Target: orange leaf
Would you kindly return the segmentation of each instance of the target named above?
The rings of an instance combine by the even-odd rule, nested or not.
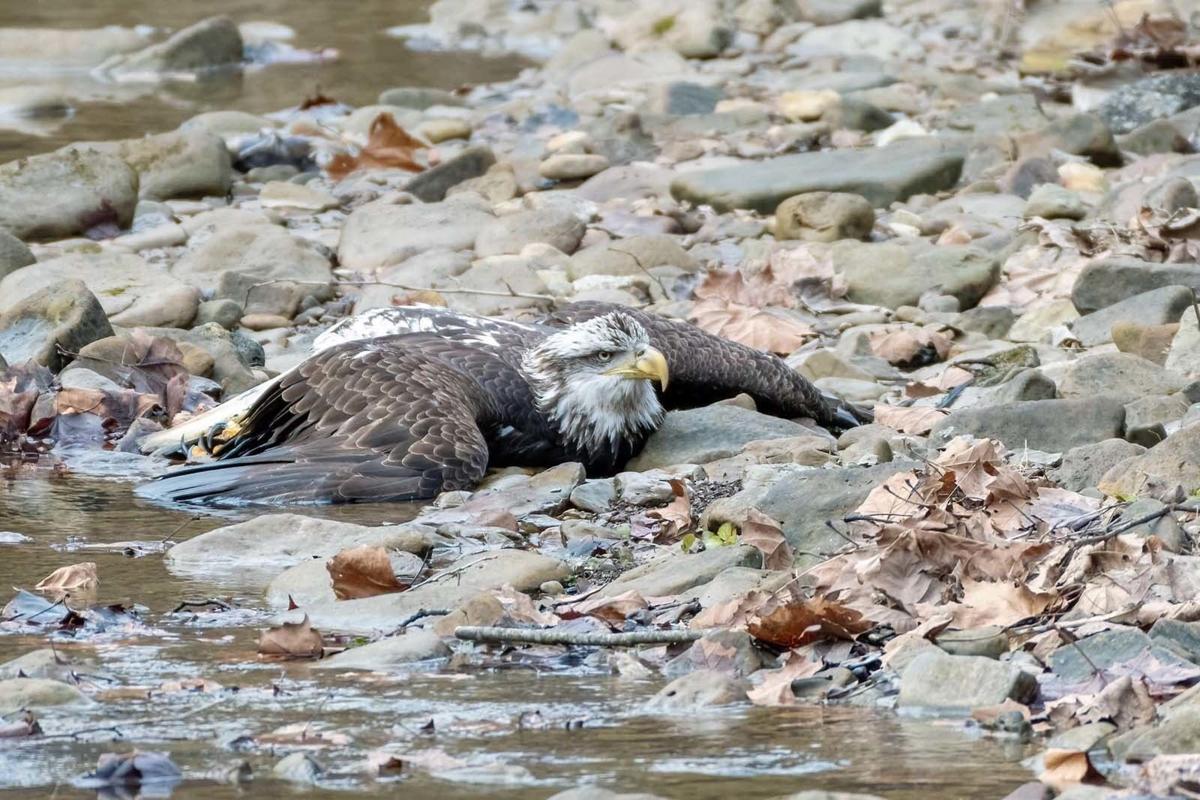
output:
[[[39,591],[57,594],[75,594],[95,591],[98,587],[98,579],[97,566],[96,562],[83,562],[57,569],[38,583],[34,588]]]
[[[765,609],[749,622],[747,630],[756,639],[780,647],[790,649],[826,639],[842,639],[849,640],[871,628],[872,623],[864,619],[860,612],[831,601],[818,597],[808,600],[785,602],[772,609]]]
[[[286,658],[319,658],[323,652],[323,644],[319,632],[311,627],[308,617],[305,615],[299,623],[285,623],[279,627],[261,632],[257,651],[262,655]]]
[[[690,317],[697,326],[708,332],[759,350],[788,355],[799,348],[816,333],[810,326],[782,314],[775,314],[760,308],[717,299],[708,299],[696,304],[693,308]]]
[[[930,407],[900,407],[878,404],[874,406],[875,422],[903,433],[915,435],[927,435],[936,423],[948,415],[948,411]]]
[[[356,171],[363,170],[397,168],[418,173],[425,168],[413,159],[417,149],[425,148],[424,143],[409,134],[398,124],[390,113],[381,113],[372,121],[366,146],[356,155],[338,154],[326,165],[326,171],[332,179],[339,180]]]
[[[334,594],[338,600],[355,599],[402,591],[408,588],[397,581],[386,549],[380,546],[363,545],[341,551],[328,561],[326,566],[332,581]]]

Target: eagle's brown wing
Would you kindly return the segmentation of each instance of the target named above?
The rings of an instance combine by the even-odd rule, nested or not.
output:
[[[489,449],[478,422],[490,414],[489,399],[476,378],[441,357],[437,348],[420,347],[415,337],[390,337],[372,342],[352,342],[323,351],[286,374],[248,411],[242,430],[216,462],[180,470],[143,487],[143,494],[159,500],[221,504],[388,501],[428,498],[443,490],[469,488],[485,474]],[[490,364],[478,365],[483,372],[509,369],[493,357]],[[397,339],[414,339],[407,347]]]
[[[565,306],[545,319],[546,324],[570,324],[618,310],[637,319],[649,333],[652,344],[666,356],[670,373],[669,389],[662,397],[663,405],[669,409],[698,407],[743,393],[752,396],[761,411],[779,416],[812,418],[825,427],[839,429],[870,421],[869,412],[825,395],[820,389],[790,368],[781,358],[710,334],[693,325],[637,310],[600,302],[583,302]]]

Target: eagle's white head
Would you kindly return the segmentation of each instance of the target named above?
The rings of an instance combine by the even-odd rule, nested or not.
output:
[[[668,364],[662,353],[650,346],[648,334],[636,320],[620,312],[613,312],[575,324],[550,336],[523,356],[522,369],[531,384],[539,409],[556,425],[566,444],[587,453],[616,448],[618,442],[643,436],[656,429],[662,421],[664,410],[652,385],[656,381],[664,390],[668,382]]]

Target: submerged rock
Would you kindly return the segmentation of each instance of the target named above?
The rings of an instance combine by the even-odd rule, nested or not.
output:
[[[60,681],[43,678],[13,678],[0,681],[0,714],[7,714],[24,709],[37,709],[46,707],[91,705],[93,701],[72,685]]]
[[[711,670],[697,670],[674,680],[647,702],[648,709],[664,711],[693,711],[709,707],[745,703],[747,699],[745,682],[724,673]]]
[[[116,56],[101,65],[101,71],[125,80],[152,79],[179,73],[196,73],[240,64],[243,57],[243,41],[237,25],[229,17],[219,16],[206,19],[178,31],[165,40],[136,52]]]
[[[313,666],[318,669],[332,669],[389,672],[416,662],[445,658],[451,655],[450,648],[434,633],[418,629],[396,636],[386,638],[361,646],[351,648],[319,662]]]

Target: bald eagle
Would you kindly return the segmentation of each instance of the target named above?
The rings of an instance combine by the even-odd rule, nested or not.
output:
[[[542,467],[570,461],[581,462],[591,476],[617,473],[662,423],[666,409],[693,407],[747,392],[764,412],[787,417],[808,417],[833,430],[852,426],[865,419],[863,412],[828,398],[777,357],[708,334],[693,326],[616,305],[580,302],[531,324],[470,316],[439,308],[420,306],[384,309],[344,321],[316,340],[317,353],[244,400],[248,408],[223,414],[233,433],[209,463],[181,468],[139,488],[140,495],[157,500],[225,505],[418,500],[475,485],[492,466]]]

